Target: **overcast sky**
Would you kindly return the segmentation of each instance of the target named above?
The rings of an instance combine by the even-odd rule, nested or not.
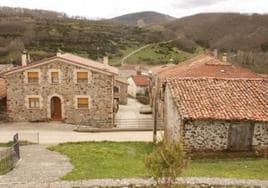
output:
[[[84,16],[88,18],[109,18],[129,13],[143,11],[157,11],[163,13],[168,14],[175,17],[181,17],[198,13],[203,12],[230,12],[253,13],[268,13],[268,0],[0,0],[0,6],[24,7],[27,8],[51,10],[68,13],[66,14],[71,15],[75,15]]]

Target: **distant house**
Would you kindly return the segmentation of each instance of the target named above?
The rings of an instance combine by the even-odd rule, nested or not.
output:
[[[262,76],[245,69],[237,67],[208,55],[201,55],[158,73],[155,78],[158,92],[154,97],[158,101],[152,104],[158,104],[158,116],[163,116],[165,127],[165,137],[168,141],[173,142],[182,141],[184,148],[188,151],[217,151],[228,150],[232,151],[249,150],[253,149],[258,150],[268,150],[268,144],[268,80]]]
[[[141,95],[145,95],[147,91],[148,92],[150,84],[150,78],[148,76],[144,75],[142,75],[139,71],[137,74],[132,76],[129,78],[128,79],[128,85],[129,83],[128,90],[128,94],[132,97],[136,98],[136,96],[140,94]]]
[[[102,63],[67,53],[63,54],[58,53],[56,56],[29,64],[24,60],[28,59],[23,56],[22,66],[14,68],[2,74],[6,81],[7,93],[6,92],[7,102],[7,113],[9,121],[47,121],[51,120],[55,121],[63,121],[67,123],[89,125],[99,127],[112,127],[114,120],[114,95],[113,91],[115,84],[115,78],[118,74],[118,69],[110,66],[106,63]]]

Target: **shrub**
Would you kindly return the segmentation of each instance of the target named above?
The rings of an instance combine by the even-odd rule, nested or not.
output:
[[[147,168],[152,174],[154,178],[157,182],[158,185],[162,179],[164,181],[163,182],[166,186],[170,186],[175,183],[176,178],[181,175],[181,174],[186,167],[187,163],[183,149],[181,143],[171,143],[163,142],[158,144],[160,145],[146,158],[145,163],[145,164]]]

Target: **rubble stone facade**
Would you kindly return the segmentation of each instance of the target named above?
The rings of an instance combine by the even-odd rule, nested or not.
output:
[[[51,119],[51,101],[52,97],[58,97],[60,100],[62,120],[67,123],[89,125],[99,127],[109,127],[113,126],[113,94],[114,76],[93,70],[87,69],[77,65],[55,60],[55,61],[45,64],[40,65],[34,68],[40,70],[39,80],[39,84],[31,84],[25,82],[25,71],[16,72],[15,74],[6,75],[7,87],[7,110],[9,121],[47,121]],[[88,71],[90,76],[88,83],[76,83],[75,81],[74,70]],[[26,98],[30,96],[40,96],[40,108],[36,109],[31,109],[27,108],[28,102]],[[77,96],[87,96],[89,100],[89,108],[83,109],[76,109],[76,100]],[[51,83],[49,74],[50,70],[60,70],[60,83],[56,84]]]

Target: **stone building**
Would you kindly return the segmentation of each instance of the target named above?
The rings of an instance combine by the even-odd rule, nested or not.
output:
[[[167,81],[165,100],[165,121],[166,125],[165,130],[166,138],[170,141],[176,141],[181,140],[186,150],[191,151],[213,151],[226,150],[235,151],[256,149],[257,150],[268,150],[268,79],[231,79],[209,78],[172,78]]]
[[[261,75],[257,74],[245,69],[234,66],[225,61],[222,61],[209,55],[204,54],[193,58],[170,68],[166,68],[154,75],[153,82],[153,109],[157,109],[157,115],[159,119],[163,118],[165,123],[165,138],[172,142],[177,141],[182,141],[186,150],[191,151],[245,150],[254,149],[268,149],[268,94],[267,79]]]
[[[128,78],[128,85],[129,83],[128,90],[128,94],[132,97],[136,98],[137,95],[146,95],[147,92],[148,94],[150,83],[150,78],[146,75],[142,75],[141,72],[137,72],[137,74],[132,76]]]
[[[5,80],[0,78],[0,121],[2,121],[6,120],[6,87]]]
[[[115,98],[121,106],[122,105],[127,105],[128,91],[128,85],[129,85],[126,79],[118,77],[117,79],[116,77],[116,80],[114,88],[114,94]]]
[[[63,121],[67,123],[77,124],[81,124],[99,127],[112,127],[114,122],[114,96],[113,87],[115,84],[115,77],[118,73],[118,69],[108,65],[67,53],[63,54],[58,53],[56,56],[29,64],[24,61],[28,58],[23,58],[22,66],[18,67],[6,72],[2,76],[6,79],[7,95],[7,112],[9,121],[47,121],[52,120]]]

